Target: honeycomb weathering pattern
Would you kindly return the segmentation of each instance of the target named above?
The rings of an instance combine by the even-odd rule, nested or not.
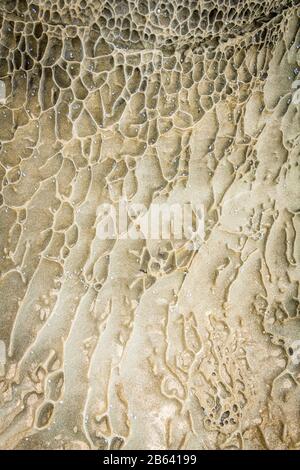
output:
[[[292,449],[300,448],[300,309],[299,305],[300,213],[300,123],[299,116],[300,40],[298,0],[163,0],[0,0],[0,170],[1,174],[0,239],[0,445],[2,449]],[[115,204],[122,198],[144,204],[189,198],[205,207],[205,240],[197,252],[190,252],[170,241],[120,240],[100,241],[96,236],[97,208],[104,202]]]

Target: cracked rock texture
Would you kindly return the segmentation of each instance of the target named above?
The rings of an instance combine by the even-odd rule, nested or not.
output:
[[[300,448],[300,308],[299,304],[300,258],[300,94],[300,40],[298,0],[0,0],[0,269],[0,445],[2,449],[292,449]],[[170,241],[128,240],[99,240],[96,235],[97,210],[104,201],[116,205],[121,198],[147,205],[177,199],[192,200],[205,207],[205,240],[195,253]]]

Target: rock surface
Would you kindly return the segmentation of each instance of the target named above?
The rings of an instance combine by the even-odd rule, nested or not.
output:
[[[0,0],[0,401],[0,448],[5,449],[292,449],[300,448],[300,264],[300,38],[298,1],[294,0],[68,0]],[[192,200],[205,208],[205,239],[195,252],[171,240],[98,240],[96,233],[98,207],[104,203],[116,204],[122,199],[146,205],[177,200]]]

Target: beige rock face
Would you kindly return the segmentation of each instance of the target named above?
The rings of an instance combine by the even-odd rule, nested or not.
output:
[[[0,0],[0,267],[0,445],[2,449],[292,449],[300,448],[300,309],[299,305],[300,257],[300,35],[298,0],[162,0]],[[102,240],[97,237],[97,212],[102,203],[117,205],[121,199],[146,205],[177,200],[194,200],[205,209],[205,238],[196,251],[171,240]]]

